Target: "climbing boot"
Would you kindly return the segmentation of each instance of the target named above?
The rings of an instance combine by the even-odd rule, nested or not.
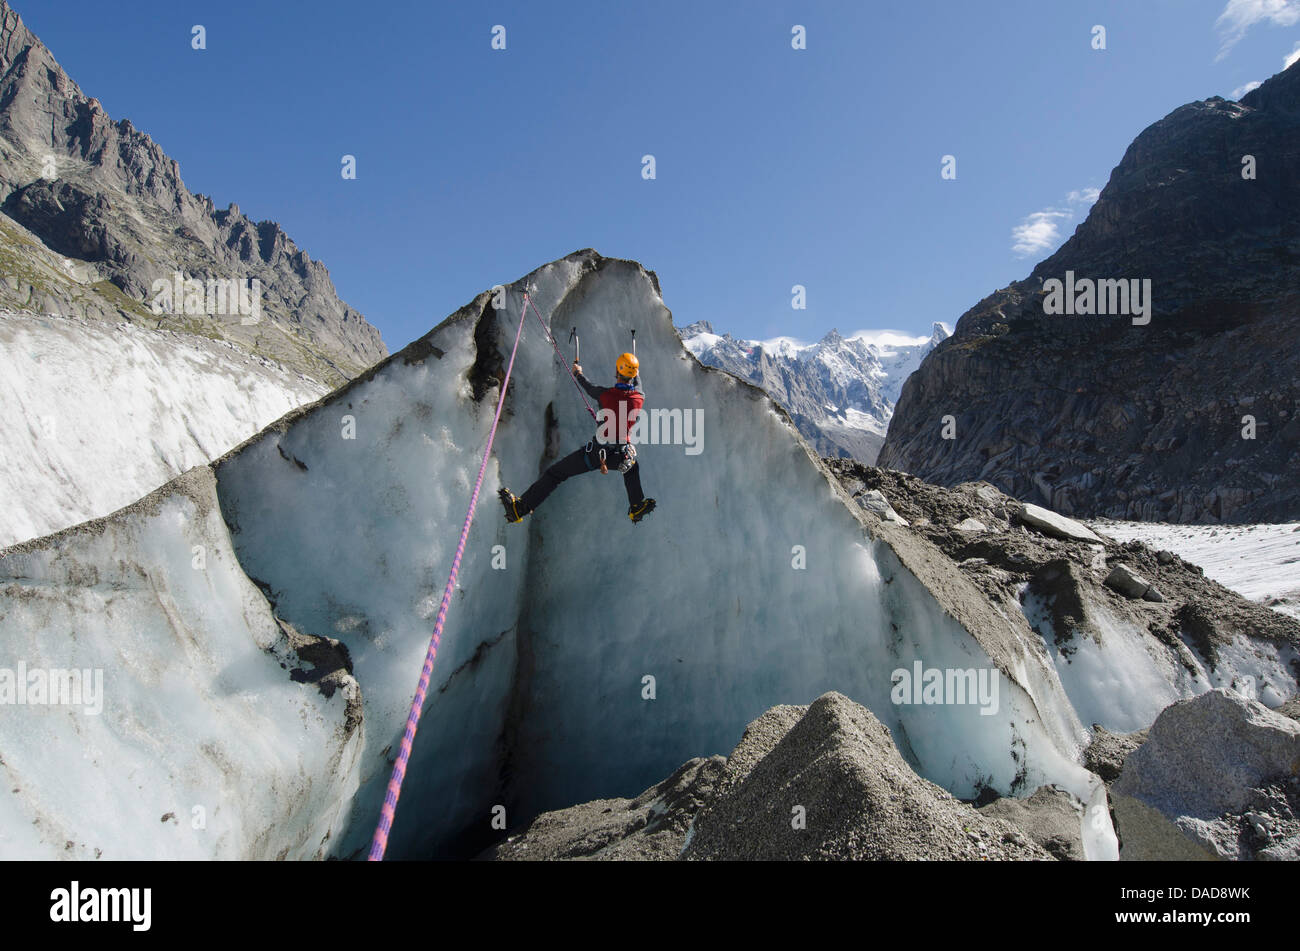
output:
[[[640,521],[656,507],[656,501],[652,498],[647,498],[629,507],[628,516],[631,521],[635,523]]]
[[[522,521],[523,517],[529,513],[523,508],[521,499],[515,496],[507,489],[503,487],[499,491],[499,497],[504,507],[507,521],[511,523],[516,523]]]

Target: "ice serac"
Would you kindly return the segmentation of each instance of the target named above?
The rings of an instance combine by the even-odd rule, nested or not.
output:
[[[0,552],[0,711],[0,775],[0,859],[308,859],[326,856],[356,785],[356,759],[361,747],[360,700],[341,646],[296,631],[275,619],[266,601],[240,568],[218,508],[211,469],[198,467],[116,514]],[[54,705],[52,691],[36,694],[39,682],[56,683],[51,671],[75,673]]]
[[[388,353],[377,330],[338,297],[327,269],[299,248],[274,221],[252,221],[234,205],[218,210],[210,198],[190,192],[182,181],[178,164],[127,119],[112,121],[97,100],[86,95],[5,0],[0,0],[0,267],[0,306],[20,311],[144,323],[233,341],[255,355],[266,356],[332,386],[349,379]],[[152,312],[156,280],[172,281],[178,272],[196,280],[260,281],[261,319],[253,325],[227,305],[220,315],[171,312],[161,316]]]
[[[221,455],[291,409],[321,397],[328,387],[263,358],[255,357],[224,341],[130,324],[113,324],[81,318],[0,313],[0,481],[0,498],[18,501],[0,507],[0,546],[42,536],[92,518],[103,516],[137,499],[194,466]]]
[[[1014,496],[1069,515],[1184,523],[1292,522],[1300,517],[1300,340],[1295,330],[1300,284],[1300,108],[1300,65],[1293,65],[1235,103],[1216,97],[1182,106],[1143,131],[1129,146],[1087,217],[1068,241],[1027,276],[977,303],[960,318],[953,336],[939,344],[904,385],[878,462],[943,485],[985,479]],[[1045,314],[1046,281],[1067,281],[1071,273],[1077,280],[1149,282],[1149,323],[1133,312],[1115,313],[1124,303],[1119,293],[1099,290],[1110,315]]]
[[[730,749],[750,721],[776,702],[807,702],[835,689],[872,709],[922,775],[962,796],[987,786],[1006,793],[1056,781],[1091,802],[1101,784],[1078,765],[1086,731],[1071,711],[1045,652],[1020,641],[976,589],[908,538],[873,535],[861,513],[768,397],[752,385],[700,364],[681,344],[652,273],[588,249],[530,273],[537,308],[558,331],[577,327],[589,376],[599,379],[636,332],[650,407],[702,420],[700,448],[651,442],[642,448],[643,482],[660,507],[641,525],[629,523],[621,481],[593,474],[566,484],[521,526],[506,525],[492,500],[499,485],[521,491],[554,457],[586,442],[593,427],[535,318],[525,328],[478,514],[464,557],[390,847],[393,855],[473,854],[491,842],[491,806],[505,805],[510,821],[595,798],[636,796],[691,758]],[[521,305],[517,282],[497,314],[486,291],[422,339],[310,409],[292,414],[217,464],[219,494],[241,563],[284,617],[300,630],[346,643],[364,697],[367,741],[352,824],[335,841],[342,856],[359,854],[372,828],[493,412],[495,394]],[[1003,677],[998,705],[984,714],[976,705],[894,705],[892,672],[919,659],[929,668],[999,668]],[[1102,808],[1089,817],[1109,828]]]

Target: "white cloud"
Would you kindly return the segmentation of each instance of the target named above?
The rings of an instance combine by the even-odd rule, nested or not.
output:
[[[1260,81],[1251,81],[1233,90],[1230,98],[1234,100],[1239,100],[1243,96],[1262,85]],[[1282,69],[1284,71],[1300,60],[1300,42],[1297,42],[1290,53],[1284,57]]]
[[[1098,198],[1100,193],[1099,189],[1090,187],[1080,190],[1071,191],[1067,196],[1067,202],[1072,205],[1076,205],[1085,204],[1091,206]]]
[[[1017,255],[1023,257],[1038,253],[1056,245],[1059,240],[1059,229],[1057,219],[1067,219],[1071,216],[1066,212],[1047,210],[1033,213],[1025,218],[1012,231],[1013,242],[1012,249]]]
[[[1100,189],[1089,187],[1067,193],[1064,207],[1050,207],[1030,214],[1012,229],[1012,250],[1019,258],[1034,255],[1055,247],[1060,241],[1060,225],[1074,219],[1077,213],[1092,205],[1099,197]]]
[[[1300,23],[1300,0],[1229,0],[1214,24],[1220,35],[1221,45],[1215,61],[1222,60],[1252,26],[1262,22],[1268,22],[1278,26],[1290,26]]]

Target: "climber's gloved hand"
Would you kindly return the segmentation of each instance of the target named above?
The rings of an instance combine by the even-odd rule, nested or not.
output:
[[[574,361],[573,366],[573,371],[575,375],[583,373],[580,364]]]

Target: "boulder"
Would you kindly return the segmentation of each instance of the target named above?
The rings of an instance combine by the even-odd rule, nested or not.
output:
[[[1124,564],[1116,564],[1107,575],[1104,584],[1128,596],[1154,602],[1164,602],[1164,597],[1145,578]]]
[[[1018,515],[1023,523],[1043,533],[1054,537],[1093,544],[1103,543],[1101,538],[1081,523],[1031,503],[1023,503],[1018,510]]]
[[[1148,730],[1141,730],[1129,733],[1119,733],[1110,731],[1098,724],[1093,724],[1093,740],[1084,752],[1084,766],[1101,777],[1106,783],[1112,783],[1119,777],[1126,757],[1147,740]]]
[[[858,501],[861,506],[874,513],[884,520],[898,523],[906,527],[909,523],[896,512],[882,492],[876,489],[869,489],[858,496]]]
[[[1052,785],[1038,787],[1028,798],[1003,797],[979,808],[979,812],[986,817],[1002,819],[1019,828],[1051,854],[1061,860],[1081,861],[1086,858],[1081,831],[1081,821],[1084,810],[1084,804],[1068,791]]]
[[[1232,691],[1217,689],[1190,700],[1180,701],[1165,709],[1151,726],[1147,740],[1127,757],[1119,777],[1110,789],[1123,860],[1160,860],[1300,858],[1295,847],[1300,826],[1300,724]]]

